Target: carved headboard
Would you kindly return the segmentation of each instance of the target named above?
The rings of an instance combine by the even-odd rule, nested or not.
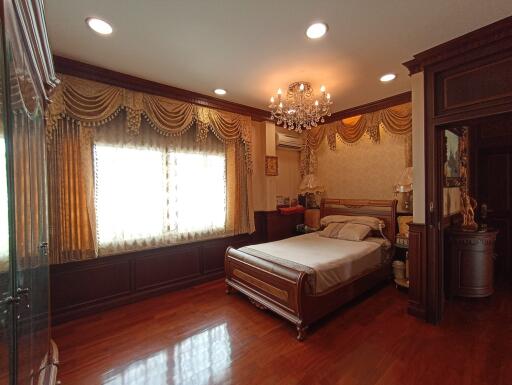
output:
[[[338,199],[326,198],[321,200],[321,206],[320,210],[321,218],[328,215],[370,216],[379,218],[385,223],[385,227],[383,230],[384,235],[393,243],[395,242],[397,221],[396,220],[397,200],[376,200],[354,199]]]

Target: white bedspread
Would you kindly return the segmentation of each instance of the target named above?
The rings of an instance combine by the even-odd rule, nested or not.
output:
[[[383,246],[385,240],[378,238],[371,238],[358,242],[322,237],[316,232],[272,242],[247,246],[239,249],[244,252],[272,262],[277,262],[289,267],[304,266],[303,271],[316,276],[311,281],[313,293],[318,294],[382,264],[383,260]]]

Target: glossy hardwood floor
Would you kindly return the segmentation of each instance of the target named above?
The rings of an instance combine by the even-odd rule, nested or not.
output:
[[[59,377],[63,385],[113,385],[226,384],[311,384],[440,385],[512,384],[512,290],[503,288],[487,300],[454,300],[448,304],[445,320],[437,327],[426,324],[406,314],[407,296],[392,286],[386,286],[343,308],[313,328],[305,341],[301,343],[295,340],[295,328],[283,320],[253,306],[241,295],[225,295],[222,280],[148,300],[61,325],[53,329],[54,338],[59,345],[61,360]]]

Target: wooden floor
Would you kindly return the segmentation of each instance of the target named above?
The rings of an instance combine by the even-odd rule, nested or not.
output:
[[[316,384],[441,385],[512,384],[512,290],[503,288],[488,300],[456,300],[450,303],[443,323],[437,327],[426,324],[406,314],[406,295],[391,286],[387,286],[344,308],[314,327],[306,340],[301,343],[295,340],[295,328],[283,320],[256,308],[242,295],[225,295],[222,280],[137,303],[59,326],[53,330],[53,336],[60,348],[61,360],[59,377],[63,385],[100,385],[235,384]]]

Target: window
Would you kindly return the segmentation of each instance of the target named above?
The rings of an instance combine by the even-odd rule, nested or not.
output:
[[[223,229],[226,221],[226,194],[225,171],[225,155],[216,155],[178,152],[170,154],[171,173],[170,180],[170,202],[172,229],[179,234],[185,234],[191,232],[199,232],[209,229]]]
[[[99,250],[100,254],[162,245],[170,243],[203,238],[213,235],[224,233],[226,220],[226,204],[225,157],[223,153],[214,154],[139,147],[125,147],[100,143],[95,145],[96,216]]]

